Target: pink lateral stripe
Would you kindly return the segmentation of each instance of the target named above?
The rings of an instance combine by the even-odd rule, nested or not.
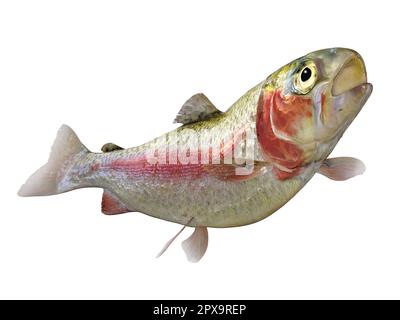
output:
[[[126,173],[130,178],[149,177],[153,177],[165,180],[179,180],[186,179],[190,180],[199,179],[208,176],[213,176],[221,180],[239,182],[253,177],[258,173],[260,168],[256,166],[255,170],[250,175],[236,175],[236,166],[228,164],[184,164],[180,163],[174,164],[150,164],[145,157],[136,157],[138,158],[117,159],[108,164],[101,167],[103,169]]]

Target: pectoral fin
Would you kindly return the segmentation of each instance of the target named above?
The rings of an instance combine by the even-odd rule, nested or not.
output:
[[[320,168],[319,173],[333,180],[339,181],[343,181],[358,175],[362,174],[365,170],[365,166],[361,160],[355,158],[349,157],[340,157],[334,158],[326,159],[322,164]]]
[[[188,260],[194,263],[199,261],[204,255],[207,249],[208,245],[208,232],[207,227],[196,227],[192,234],[189,238],[182,242],[182,247],[186,254]]]

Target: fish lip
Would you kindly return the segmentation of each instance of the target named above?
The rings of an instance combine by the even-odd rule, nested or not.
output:
[[[366,82],[354,87],[344,92],[344,94],[349,93],[360,91],[364,91],[363,94],[363,96],[361,100],[361,104],[364,104],[371,94],[373,90],[373,85],[371,84],[372,83]]]
[[[367,101],[373,90],[373,86],[372,84],[367,82],[359,85],[342,93],[341,95],[345,95],[355,93],[357,93],[357,91],[364,91],[361,96],[359,102],[359,106],[356,111],[351,118],[352,119],[348,119],[341,124],[343,125],[338,126],[336,132],[332,135],[332,139],[328,140],[328,142],[334,140],[339,135],[343,134],[343,133],[362,109],[365,104]]]
[[[366,69],[365,64],[362,58],[358,53],[354,51],[351,56],[346,59],[338,69],[332,80],[330,89],[332,97],[336,97],[349,92],[358,90],[364,86],[368,86],[372,85],[367,81],[367,73]]]

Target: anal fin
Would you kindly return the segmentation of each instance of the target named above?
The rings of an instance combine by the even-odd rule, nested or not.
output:
[[[131,212],[124,204],[119,201],[117,197],[110,192],[104,189],[101,206],[102,212],[103,213],[107,215],[111,215],[120,214],[124,213]]]

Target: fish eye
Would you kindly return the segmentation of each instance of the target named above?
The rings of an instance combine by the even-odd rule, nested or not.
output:
[[[311,78],[312,72],[310,69],[311,68],[306,67],[302,70],[301,75],[301,81],[304,82],[305,82]]]
[[[295,74],[295,78],[294,81],[293,86],[296,92],[300,94],[305,94],[309,93],[314,86],[316,82],[317,78],[317,70],[316,65],[311,61],[307,61],[303,66],[298,73]]]

